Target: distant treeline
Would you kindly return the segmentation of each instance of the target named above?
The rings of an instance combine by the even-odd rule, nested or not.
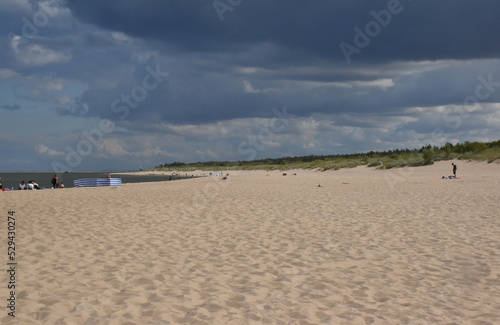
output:
[[[447,143],[440,147],[428,145],[417,149],[399,149],[380,152],[372,151],[365,153],[326,155],[315,155],[274,158],[246,161],[213,161],[190,163],[176,162],[160,165],[154,168],[164,170],[185,170],[208,169],[212,170],[233,169],[281,169],[305,168],[336,169],[354,167],[362,165],[381,168],[428,165],[440,160],[463,159],[481,160],[492,162],[500,159],[500,140],[488,143],[478,142],[467,142],[455,144]]]

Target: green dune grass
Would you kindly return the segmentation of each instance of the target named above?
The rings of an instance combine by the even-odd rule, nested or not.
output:
[[[379,152],[358,153],[343,155],[315,155],[295,157],[271,158],[248,161],[214,161],[191,163],[176,162],[169,164],[163,164],[151,169],[159,171],[180,171],[209,170],[217,171],[240,170],[279,170],[302,169],[335,170],[360,166],[374,167],[380,169],[387,169],[411,166],[419,166],[430,165],[437,161],[456,159],[483,161],[490,163],[500,161],[500,140],[488,143],[478,142],[467,142],[456,144],[447,143],[441,147],[428,145],[419,149],[402,149]]]

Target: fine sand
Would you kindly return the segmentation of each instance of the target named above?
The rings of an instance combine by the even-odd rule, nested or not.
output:
[[[366,167],[324,172],[299,170],[282,172],[251,171],[231,172],[228,181],[213,176],[170,182],[127,184],[119,187],[0,192],[0,264],[7,271],[7,212],[14,209],[16,221],[15,319],[7,315],[9,271],[0,273],[0,324],[7,324],[396,324],[500,324],[500,164],[457,161],[459,180],[440,179],[451,174],[451,162],[441,162],[425,167],[384,171]]]

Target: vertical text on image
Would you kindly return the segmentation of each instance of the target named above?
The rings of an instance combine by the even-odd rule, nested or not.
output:
[[[16,287],[17,273],[16,250],[16,224],[15,211],[11,210],[12,211],[8,211],[7,220],[7,264],[6,262],[8,276],[8,280],[7,285],[8,293],[7,304],[8,316],[12,317],[16,317]]]

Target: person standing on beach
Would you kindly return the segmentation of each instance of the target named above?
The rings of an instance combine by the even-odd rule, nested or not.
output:
[[[456,178],[457,166],[457,165],[453,163],[452,162],[453,170],[453,174]]]
[[[54,188],[58,188],[59,184],[58,181],[58,177],[56,173],[54,176],[54,178],[53,176],[51,183],[52,181],[52,187]]]

